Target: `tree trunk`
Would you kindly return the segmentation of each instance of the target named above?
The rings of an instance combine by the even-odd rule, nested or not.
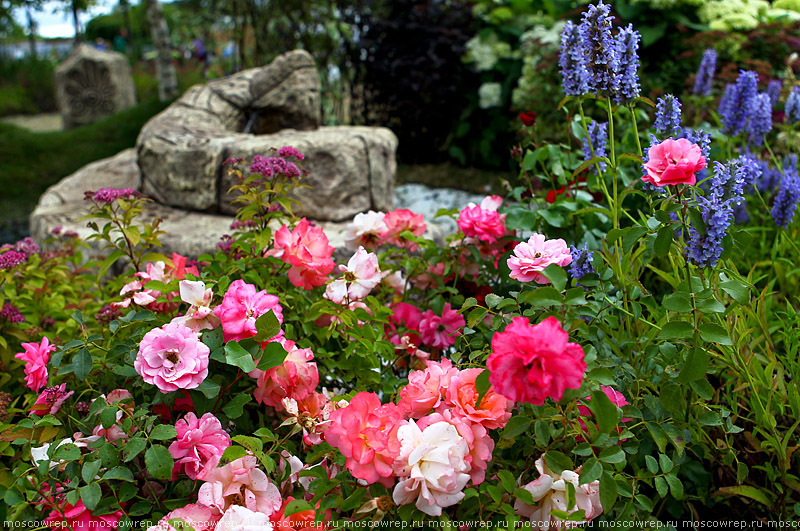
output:
[[[73,24],[75,29],[74,46],[78,46],[80,44],[81,40],[80,22],[78,17],[79,9],[77,4],[77,0],[72,0],[71,5],[71,9],[73,17]]]
[[[169,35],[169,29],[162,10],[159,0],[145,0],[147,17],[153,42],[157,52],[156,61],[156,70],[159,94],[159,100],[168,101],[178,96],[178,87],[176,70],[172,61],[172,53]]]
[[[28,38],[30,50],[30,55],[34,60],[37,56],[36,47],[36,22],[33,17],[32,10],[29,3],[26,7],[26,11],[28,27]]]
[[[120,0],[120,6],[122,10],[124,24],[127,35],[128,43],[130,47],[128,51],[134,57],[134,61],[139,59],[137,43],[133,33],[130,15],[130,5],[128,0]]]

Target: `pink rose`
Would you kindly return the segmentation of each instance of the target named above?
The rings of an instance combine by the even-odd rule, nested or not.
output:
[[[289,270],[288,275],[289,280],[294,286],[309,290],[326,283],[327,275],[333,271],[335,265],[332,259],[333,247],[329,245],[329,241],[322,227],[311,226],[306,218],[302,218],[291,232],[285,224],[275,233],[274,242],[274,248],[264,254],[279,258],[292,266]]]
[[[166,393],[180,389],[192,389],[198,387],[208,375],[209,349],[199,338],[198,334],[189,328],[179,323],[169,323],[160,328],[154,329],[145,335],[140,344],[138,354],[134,362],[134,368],[141,375],[145,382],[155,385],[161,392]]]
[[[394,404],[381,405],[380,399],[374,393],[358,392],[347,406],[330,413],[330,423],[325,432],[325,440],[332,446],[339,449],[346,459],[346,467],[355,478],[364,480],[368,483],[374,483],[379,481],[388,487],[393,483],[393,473],[392,464],[399,451],[399,443],[397,439],[397,432],[403,417],[401,410]]]
[[[602,391],[614,405],[621,408],[629,403],[622,393],[609,386],[601,386]],[[584,419],[593,419],[593,413],[590,408],[583,404],[579,404],[577,408],[580,415],[579,422],[584,431],[588,431]],[[587,403],[591,401],[591,396],[587,396],[583,400]],[[621,418],[622,422],[627,422],[633,419],[631,418]],[[623,429],[620,427],[616,428],[617,433],[621,433]]]
[[[285,398],[292,398],[296,400],[301,400],[314,392],[319,382],[319,375],[312,351],[308,348],[297,348],[293,341],[282,339],[279,341],[287,351],[287,355],[283,364],[265,371],[255,370],[250,375],[257,378],[257,386],[254,395],[258,402],[277,408],[281,408],[281,401]]]
[[[667,185],[687,184],[692,185],[696,184],[696,178],[695,174],[706,167],[706,161],[699,146],[684,138],[676,139],[669,138],[658,144],[649,148],[648,154],[649,160],[644,166],[646,173],[642,178],[643,181],[659,187]]]
[[[172,511],[163,517],[159,521],[156,525],[149,527],[146,531],[185,531],[189,525],[195,531],[214,531],[217,521],[221,518],[210,507],[197,503],[193,503]],[[177,529],[170,525],[168,521],[176,519],[182,520],[182,523]]]
[[[389,341],[396,345],[400,345],[402,335],[411,336],[413,342],[420,343],[421,339],[418,334],[419,326],[421,319],[422,313],[420,309],[414,305],[403,302],[390,305],[394,313],[388,318],[389,322],[387,333]],[[398,327],[406,330],[406,334],[401,334],[397,332]]]
[[[54,529],[64,529],[68,528],[74,531],[93,531],[99,529],[116,529],[119,521],[123,514],[122,511],[118,511],[100,516],[96,516],[84,506],[83,502],[78,500],[76,506],[65,502],[57,509],[53,507],[48,516],[42,523],[46,527],[50,527]],[[55,503],[62,503],[58,501]]]
[[[109,406],[123,402],[127,403],[118,408],[115,417],[116,423],[107,429],[102,426],[102,424],[98,424],[93,430],[93,437],[103,437],[108,441],[112,442],[121,439],[129,438],[129,434],[124,431],[121,425],[126,416],[132,415],[135,405],[132,399],[132,395],[127,389],[116,389],[105,395],[100,395]],[[131,433],[135,432],[137,428],[134,424],[131,429]],[[77,444],[78,435],[76,432],[76,446]]]
[[[427,228],[422,214],[418,214],[406,209],[397,209],[385,214],[383,221],[388,230],[381,235],[382,243],[386,243],[404,247],[413,252],[418,249],[418,244],[402,237],[402,233],[407,231],[416,236],[422,236]]]
[[[266,290],[257,291],[256,287],[241,280],[235,280],[229,287],[221,304],[214,309],[214,313],[222,323],[224,342],[246,339],[255,336],[257,332],[256,325],[256,319],[271,309],[278,320],[282,324],[282,309],[276,296],[267,294]],[[282,336],[283,330],[278,335],[270,340],[275,340],[278,336]]]
[[[550,282],[541,272],[552,263],[563,267],[572,263],[572,257],[566,242],[562,239],[546,240],[545,235],[536,233],[526,242],[521,242],[513,250],[514,256],[508,257],[507,264],[511,270],[510,277],[521,282],[535,281],[539,284],[546,284]]]
[[[365,298],[380,282],[384,275],[380,270],[377,255],[369,252],[363,247],[359,247],[357,251],[349,260],[347,265],[339,266],[343,276],[330,283],[326,288],[325,297],[339,305],[346,301],[351,302]]]
[[[460,211],[457,222],[459,227],[467,237],[474,238],[488,243],[492,243],[507,233],[505,221],[506,215],[504,214],[500,215],[497,211],[502,204],[503,200],[498,196],[487,196],[482,200],[481,205],[476,205],[472,203]]]
[[[198,491],[198,502],[211,508],[215,515],[222,515],[231,505],[240,505],[244,506],[252,511],[261,512],[268,516],[279,509],[282,502],[280,493],[277,487],[269,481],[266,475],[258,466],[258,459],[254,456],[248,455],[231,462],[224,466],[213,469],[205,476],[205,482]]]
[[[583,375],[586,369],[583,350],[580,345],[568,342],[569,337],[556,318],[551,316],[536,325],[531,325],[526,317],[517,317],[501,332],[495,333],[492,339],[492,352],[487,361],[487,367],[491,370],[490,381],[497,391],[513,402],[520,401],[540,405],[549,397],[556,401],[560,400],[566,388],[576,389],[580,388]]]
[[[42,416],[47,414],[54,415],[59,411],[64,401],[72,395],[74,391],[66,392],[66,384],[63,383],[58,386],[46,388],[39,396],[31,409],[31,413],[35,413]]]
[[[213,298],[213,293],[211,288],[206,288],[204,282],[200,281],[195,281],[181,280],[179,283],[179,292],[182,301],[190,305],[189,310],[182,316],[173,318],[171,322],[183,324],[198,333],[205,329],[212,329],[217,328],[220,324],[220,320],[213,312],[210,306]]]
[[[427,361],[427,368],[423,371],[412,371],[408,377],[409,383],[400,390],[400,400],[398,405],[403,412],[413,418],[420,418],[430,413],[433,409],[438,407],[445,396],[452,378],[459,373],[458,369],[454,368],[449,359],[445,359],[440,363]]]
[[[26,365],[24,370],[26,383],[31,390],[37,392],[46,386],[48,377],[47,364],[49,363],[50,353],[56,350],[55,346],[50,344],[47,337],[43,337],[40,344],[32,343],[22,343],[24,352],[15,354],[15,358],[25,361]]]
[[[425,344],[435,348],[443,349],[453,345],[456,337],[461,335],[459,329],[465,326],[466,323],[463,317],[456,311],[452,309],[450,303],[445,303],[441,316],[436,315],[432,310],[427,310],[422,314],[419,326],[423,341]]]
[[[498,392],[491,386],[482,398],[481,403],[476,405],[478,394],[475,383],[478,376],[484,369],[473,368],[461,371],[451,379],[446,396],[446,405],[452,408],[454,414],[462,417],[474,423],[478,423],[489,429],[496,429],[504,427],[511,416],[512,402]],[[441,412],[444,408],[442,404],[437,412]]]
[[[387,227],[384,222],[385,213],[371,211],[357,214],[352,221],[347,225],[344,237],[346,248],[350,250],[355,250],[361,247],[373,250],[381,243],[381,235],[387,231]]]
[[[230,437],[216,417],[210,413],[206,413],[199,420],[193,412],[188,412],[184,418],[176,422],[177,439],[169,447],[169,451],[175,461],[173,473],[173,478],[182,471],[191,479],[204,479],[210,470],[215,469],[225,449],[231,445]]]

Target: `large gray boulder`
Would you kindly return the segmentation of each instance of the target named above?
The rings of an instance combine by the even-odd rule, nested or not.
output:
[[[78,46],[56,70],[55,75],[57,103],[66,128],[93,123],[105,117],[136,104],[135,86],[133,81],[130,64],[124,55],[116,52],[102,51],[88,45],[83,44]]]
[[[256,155],[270,155],[270,149],[291,145],[305,154],[304,167],[312,173],[295,196],[301,203],[296,213],[321,220],[341,221],[367,209],[385,210],[391,208],[397,140],[392,132],[383,128],[349,127],[320,128],[320,89],[319,78],[312,58],[306,51],[298,50],[282,55],[266,67],[251,69],[229,77],[194,87],[144,126],[137,141],[138,162],[142,173],[142,191],[160,203],[180,208],[209,212],[234,213],[228,192],[231,183],[222,162],[238,156],[249,161]]]

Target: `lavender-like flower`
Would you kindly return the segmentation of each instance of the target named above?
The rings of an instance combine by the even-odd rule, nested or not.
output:
[[[641,37],[638,31],[634,30],[631,23],[625,28],[621,28],[617,36],[616,45],[616,55],[618,71],[618,79],[615,84],[618,90],[615,96],[617,103],[631,101],[640,95],[640,86],[638,76],[639,59],[638,54],[638,49]]]
[[[779,99],[782,86],[782,81],[778,79],[773,79],[769,81],[767,90],[766,92],[769,96],[771,103],[773,107],[776,105]]]
[[[588,136],[583,139],[584,162],[590,160],[594,157],[603,157],[607,156],[608,129],[608,122],[598,123],[592,120],[587,124]],[[600,171],[605,171],[607,163],[599,162]]]
[[[570,246],[571,250],[572,261],[568,271],[572,279],[579,279],[585,275],[596,272],[595,271],[591,262],[594,251],[588,250],[588,244],[585,243],[582,249],[574,246]]]
[[[798,177],[797,162],[797,156],[793,154],[787,156],[784,160],[783,174],[780,181],[778,193],[776,194],[771,212],[773,219],[777,225],[783,228],[787,228],[792,221],[800,198],[800,177]]]
[[[710,151],[711,137],[709,133],[701,129],[684,128],[680,135],[681,138],[685,138],[694,144],[697,144],[701,149],[704,158],[708,161],[710,160]],[[707,175],[708,170],[704,168],[697,173],[696,176],[698,182],[705,180]]]
[[[588,76],[588,86],[590,91],[596,94],[601,93],[615,95],[619,92],[619,65],[616,42],[611,32],[613,19],[610,15],[610,6],[600,1],[597,6],[589,5],[587,11],[583,15],[579,30]]]
[[[785,103],[785,113],[786,123],[792,124],[800,122],[800,87],[794,85]]]
[[[704,53],[697,74],[693,91],[694,95],[709,96],[712,89],[712,84],[716,68],[717,52],[713,49],[707,49]]]
[[[772,128],[772,104],[769,96],[766,92],[758,94],[750,100],[748,109],[749,119],[747,123],[746,129],[748,133],[748,142],[752,145],[762,145],[765,136]]]
[[[655,129],[660,133],[664,133],[669,137],[674,135],[681,127],[681,103],[677,98],[670,94],[658,99],[654,124]]]
[[[715,161],[715,173],[710,180],[710,194],[698,198],[701,216],[706,228],[705,234],[701,234],[694,226],[690,226],[688,230],[687,254],[690,261],[700,267],[716,267],[723,250],[722,242],[733,219],[734,210],[733,205],[737,198],[727,196],[738,189],[738,183],[730,165],[724,165]],[[733,179],[735,184],[729,184]]]
[[[736,83],[727,85],[719,106],[719,114],[722,121],[723,129],[728,135],[735,136],[744,130],[749,116],[749,112],[752,108],[751,101],[757,96],[757,90],[758,76],[756,72],[750,71],[741,71]]]
[[[562,89],[565,94],[569,96],[579,96],[588,93],[588,72],[586,68],[583,52],[583,47],[578,27],[569,20],[563,28],[560,38],[561,45],[559,59],[559,65],[562,77]]]
[[[744,189],[751,191],[755,185],[759,180],[766,165],[761,161],[753,156],[749,151],[737,158],[737,160],[741,169],[741,176],[744,183]]]
[[[760,193],[772,192],[780,183],[782,175],[780,170],[776,168],[770,167],[766,161],[758,161],[761,171],[760,177],[757,179],[755,184]]]

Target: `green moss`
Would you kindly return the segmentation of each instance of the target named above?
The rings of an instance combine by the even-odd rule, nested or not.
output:
[[[136,138],[141,128],[147,120],[165,108],[167,104],[152,100],[123,111],[94,124],[65,131],[37,133],[6,123],[0,123],[0,191],[0,222],[25,219],[35,206],[40,195],[50,186],[89,163],[115,154],[124,149],[134,146]]]

